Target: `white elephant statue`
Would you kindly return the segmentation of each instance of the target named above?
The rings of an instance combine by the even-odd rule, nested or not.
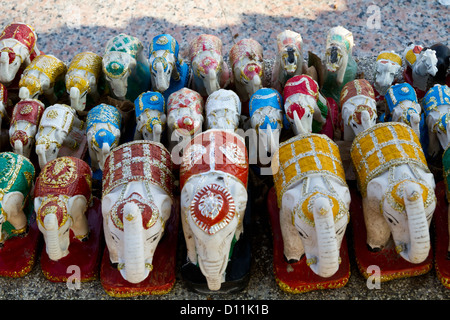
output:
[[[55,104],[58,98],[54,90],[57,82],[63,81],[67,70],[67,66],[64,62],[52,55],[39,55],[24,69],[22,76],[19,82],[19,95],[20,99],[38,99],[43,94],[48,100],[50,104]]]
[[[432,157],[436,156],[440,150],[447,150],[450,142],[450,130],[447,130],[448,123],[450,122],[450,86],[437,84],[430,88],[422,100],[422,104],[426,117],[426,122],[428,130],[428,135],[429,141],[427,153]]]
[[[174,177],[172,173],[173,167],[170,154],[162,144],[152,141],[140,140],[123,144],[112,150],[105,163],[103,178],[102,211],[105,239],[111,263],[116,266],[123,278],[133,284],[141,282],[146,279],[152,270],[153,257],[159,242],[164,234],[166,221],[170,218],[173,202],[173,189]]]
[[[313,122],[316,122],[320,126],[325,124],[326,120],[319,105],[321,100],[317,82],[307,75],[299,75],[291,78],[287,81],[283,91],[284,101],[284,109],[287,119],[291,125],[292,128],[295,135],[313,132]],[[325,102],[325,108],[327,108],[326,101]]]
[[[185,149],[182,163],[180,167],[180,186],[181,220],[187,248],[187,256],[189,263],[199,266],[200,270],[206,279],[209,290],[214,291],[220,290],[222,284],[225,280],[225,271],[227,267],[230,253],[235,243],[245,231],[243,227],[243,221],[247,203],[248,159],[244,139],[233,132],[220,130],[208,130],[193,138]]]
[[[19,70],[27,67],[35,57],[40,55],[41,53],[37,46],[37,36],[34,28],[24,23],[12,23],[5,27],[0,37],[0,82],[7,86],[15,79],[18,74]]]
[[[306,73],[307,66],[304,60],[303,51],[303,41],[301,36],[299,33],[289,30],[285,30],[278,34],[276,39],[277,47],[277,52],[272,71],[272,87],[281,93],[287,81],[294,76],[304,74]]]
[[[341,245],[349,219],[350,192],[347,185],[338,147],[327,135],[310,133],[296,136],[280,144],[280,148],[272,161],[272,168],[274,179],[274,185],[280,210],[280,225],[284,246],[284,255],[289,263],[297,262],[305,255],[307,264],[315,274],[325,278],[333,276],[339,270]]]
[[[264,86],[265,75],[264,70],[263,48],[260,43],[253,39],[249,38],[250,39],[243,39],[237,42],[231,49],[229,54],[229,58],[232,71],[232,81],[235,85],[236,91],[242,103],[247,102],[256,91]]]
[[[82,160],[74,157],[60,157],[51,161],[45,165],[36,180],[34,195],[34,204],[36,212],[36,218],[39,229],[43,235],[46,247],[46,252],[50,260],[57,261],[69,254],[71,241],[86,241],[89,236],[89,226],[86,214],[87,209],[92,202],[92,172],[88,164]],[[72,240],[69,232],[72,231],[74,236]]]
[[[134,102],[135,106],[136,126],[134,140],[147,140],[157,142],[161,142],[162,136],[167,124],[166,107],[165,97],[159,92],[148,91],[141,94]]]
[[[112,149],[119,145],[119,141],[121,136],[122,118],[120,111],[116,107],[106,104],[100,104],[89,111],[87,115],[86,124],[86,134],[89,154],[93,171],[99,170],[103,170],[105,161]]]
[[[438,64],[438,59],[436,55],[436,51],[419,45],[411,44],[404,50],[403,54],[405,62],[405,66],[403,74],[405,81],[412,85],[417,90],[422,93],[427,91],[429,84],[438,71],[437,62]]]
[[[375,68],[375,78],[373,86],[379,96],[384,97],[388,90],[394,83],[398,81],[401,75],[402,67],[403,64],[401,56],[393,51],[381,51],[376,59]]]
[[[168,108],[167,115],[167,120],[169,143],[169,150],[171,151],[175,144],[187,142],[202,131],[204,118],[203,116],[204,102],[203,97],[197,92],[188,88],[183,88],[169,95],[169,98],[167,108]],[[181,149],[184,147],[180,144]]]
[[[418,137],[408,125],[398,122],[390,122],[377,124],[358,135],[353,142],[350,153],[355,170],[359,189],[362,197],[364,219],[367,232],[367,238],[366,242],[371,251],[379,251],[385,248],[392,236],[396,252],[406,261],[416,264],[421,263],[428,257],[431,246],[430,240],[429,227],[436,206],[435,183],[434,177],[429,169]]]
[[[226,89],[219,89],[208,96],[205,105],[205,121],[206,129],[218,129],[235,131],[239,126],[241,111],[241,102],[238,95],[234,91]]]
[[[150,66],[151,80],[151,86],[152,90],[162,93],[166,101],[172,93],[177,91],[189,85],[190,77],[190,69],[188,64],[184,62],[179,52],[179,45],[175,38],[168,34],[161,34],[155,37],[154,37],[150,45],[148,62]]]
[[[86,51],[88,52],[82,52],[74,56],[68,67],[65,77],[65,82],[66,90],[70,97],[70,106],[79,112],[83,112],[86,108],[87,96],[89,95],[95,103],[99,97],[98,85],[102,74],[102,57],[95,53]]]
[[[357,79],[347,83],[343,88],[340,99],[341,110],[343,126],[343,141],[352,141],[361,132],[376,124],[377,118],[377,107],[375,99],[375,93],[371,84],[366,79]]]
[[[341,26],[337,26],[330,29],[328,33],[326,42],[325,63],[327,69],[327,73],[322,88],[323,96],[332,98],[336,101],[339,101],[340,93],[344,85],[348,82],[356,78],[357,69],[357,65],[352,55],[354,43],[353,34],[348,30]]]
[[[150,81],[149,66],[144,51],[144,47],[142,43],[138,38],[122,33],[111,39],[107,42],[102,61],[102,69],[107,83],[108,83],[114,97],[120,100],[127,100],[134,101],[141,93],[149,90],[150,86]]]
[[[189,46],[189,55],[192,71],[192,88],[204,97],[208,96],[216,90],[223,89],[227,87],[231,80],[231,73],[226,62],[223,58],[222,49],[222,42],[220,38],[214,35],[206,34],[202,34],[192,40]]]
[[[9,132],[10,140],[10,144],[14,152],[30,159],[32,149],[35,145],[35,138],[41,118],[44,112],[45,106],[42,102],[36,99],[26,99],[18,102],[14,107]]]
[[[421,129],[422,109],[418,102],[417,96],[415,90],[410,84],[405,82],[394,85],[389,88],[385,98],[387,105],[389,114],[384,116],[384,121],[388,121],[401,122],[410,125],[419,138],[421,137]]]
[[[73,129],[85,133],[85,123],[79,119],[76,113],[76,110],[69,106],[64,104],[56,104],[48,107],[44,110],[36,135],[36,154],[38,155],[39,165],[41,169],[50,161],[58,157],[59,150],[63,144],[75,150],[79,147],[79,142],[74,139],[69,135]]]
[[[1,211],[0,218],[0,243],[2,244],[10,238],[19,235],[26,235],[28,230],[28,217],[24,210],[29,204],[33,186],[34,186],[35,168],[28,158],[12,152],[2,152],[0,155],[0,204]]]
[[[281,131],[283,128],[284,114],[282,108],[283,99],[278,91],[272,88],[262,88],[257,91],[251,96],[249,104],[250,122],[252,128],[255,129],[258,135],[258,139],[257,143],[249,144],[249,159],[257,158],[262,166],[269,164],[264,158],[269,154],[274,154],[276,150],[278,150]],[[256,151],[258,156],[256,156],[255,151]]]

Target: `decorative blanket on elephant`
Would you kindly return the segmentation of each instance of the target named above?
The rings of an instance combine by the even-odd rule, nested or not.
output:
[[[346,185],[345,174],[337,144],[326,135],[310,133],[296,136],[280,144],[279,151],[272,157],[272,169],[274,181],[274,185],[276,192],[279,206],[280,206],[283,194],[293,184],[312,174],[316,174],[332,176],[339,180]]]
[[[395,107],[403,101],[412,101],[416,103],[418,102],[415,90],[410,84],[406,83],[399,83],[391,86],[385,96],[386,101],[390,111],[392,113]]]
[[[14,39],[25,46],[31,54],[30,59],[33,60],[36,55],[39,55],[39,52],[34,52],[35,47],[37,38],[36,34],[34,30],[31,26],[21,23],[12,23],[5,28],[0,36],[0,41],[8,39]]]
[[[160,143],[149,141],[140,140],[123,144],[112,150],[105,162],[103,173],[103,196],[109,193],[115,188],[136,181],[143,181],[158,186],[168,193],[169,196],[173,197],[174,184],[173,165],[170,152]]]
[[[90,202],[92,199],[92,172],[90,166],[84,161],[78,158],[72,157],[59,157],[46,164],[36,180],[35,186],[34,197],[44,197],[49,195],[53,195],[57,196],[62,195],[66,196],[83,195]]]
[[[145,110],[149,109],[153,110],[157,110],[165,114],[166,112],[166,106],[164,97],[161,93],[157,92],[148,91],[139,95],[139,97],[134,101],[136,118],[138,118]]]
[[[261,45],[256,41],[252,39],[242,39],[232,47],[229,54],[230,58],[230,62],[232,67],[243,58],[247,58],[253,61],[263,62],[263,49]]]
[[[127,34],[120,34],[109,41],[106,46],[105,52],[116,51],[128,53],[130,55],[135,59],[138,59],[138,53],[143,50],[143,44],[138,38],[126,35]]]
[[[432,111],[438,111],[438,107],[442,105],[446,105],[450,106],[450,88],[445,85],[435,84],[426,94],[423,99],[422,102],[425,112],[426,116]]]
[[[40,55],[33,60],[24,70],[22,78],[19,84],[21,87],[22,80],[26,79],[27,75],[32,71],[37,71],[45,75],[49,78],[51,83],[56,81],[58,77],[66,73],[67,67],[64,62],[55,57],[51,55]]]
[[[104,104],[100,104],[89,111],[87,117],[86,121],[87,125],[87,132],[96,125],[102,123],[109,124],[120,131],[122,118],[120,111],[115,107],[110,105]]]
[[[209,51],[214,52],[219,55],[222,55],[222,41],[217,37],[213,35],[203,34],[196,38],[190,43],[189,48],[189,57],[191,58],[191,62],[197,55],[205,51]]]
[[[363,197],[365,196],[368,182],[375,177],[389,169],[392,165],[410,164],[414,164],[429,173],[429,169],[419,139],[410,126],[399,122],[391,122],[387,123],[380,123],[364,131],[357,136],[352,144],[350,152],[360,190]]]
[[[90,91],[89,82],[88,83],[89,77],[93,76],[97,79],[102,71],[102,57],[92,52],[83,52],[76,55],[72,60],[68,68],[66,75],[66,88],[77,87],[81,91],[86,89]]]
[[[22,100],[17,103],[13,110],[13,113],[11,121],[11,125],[13,125],[18,121],[25,121],[34,125],[38,125],[45,108],[45,105],[40,101],[36,99],[25,99],[27,100]]]
[[[190,177],[204,173],[215,171],[228,174],[242,184],[247,188],[248,172],[249,166],[247,152],[243,138],[232,132],[212,129],[204,132],[193,138],[184,150],[183,160],[180,169],[180,188],[181,190]]]
[[[64,104],[59,104],[47,107],[44,111],[39,127],[52,127],[60,130],[66,133],[68,133],[72,130],[72,126],[75,115],[75,110],[69,106]]]

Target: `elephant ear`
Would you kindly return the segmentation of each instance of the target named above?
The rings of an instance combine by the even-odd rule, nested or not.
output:
[[[34,206],[36,213],[38,209],[41,206],[42,202],[43,199],[40,197],[35,197],[34,200]]]
[[[117,195],[113,194],[108,194],[104,196],[103,195],[101,203],[103,219],[106,219],[109,215],[112,208],[117,198]]]
[[[79,212],[83,213],[87,210],[88,203],[87,199],[82,195],[75,195],[68,200],[68,204],[67,205],[69,214],[73,217],[74,215],[78,215]]]

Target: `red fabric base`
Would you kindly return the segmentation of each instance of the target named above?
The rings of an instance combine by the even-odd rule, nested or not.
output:
[[[435,267],[437,275],[443,285],[450,289],[450,260],[447,259],[449,239],[448,224],[448,205],[445,194],[446,194],[446,187],[444,181],[442,181],[437,184],[436,188],[437,206],[434,215],[435,244]]]

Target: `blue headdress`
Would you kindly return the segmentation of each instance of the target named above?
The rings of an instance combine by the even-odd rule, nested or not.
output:
[[[282,107],[281,105],[283,100],[280,94],[277,90],[270,88],[261,88],[254,93],[251,97],[249,103],[249,113],[251,117],[257,109],[264,107],[269,106],[282,111]],[[266,115],[264,121],[259,128],[263,129],[267,129],[267,125],[274,129],[277,127],[277,123],[276,119],[270,119]]]
[[[395,107],[402,101],[412,101],[416,103],[418,102],[415,90],[409,83],[399,83],[391,86],[385,96],[386,101],[390,111],[392,112]]]
[[[450,86],[437,84],[430,88],[422,100],[422,104],[427,116],[431,111],[436,110],[438,106],[443,105],[450,105]]]
[[[134,101],[135,107],[135,111],[136,117],[139,117],[145,109],[150,109],[157,110],[165,114],[166,113],[165,100],[162,94],[158,92],[149,91],[144,93],[143,93]]]
[[[121,114],[117,108],[113,106],[106,104],[102,103],[89,111],[87,115],[87,131],[96,124],[99,123],[108,123],[120,130],[122,118]]]
[[[179,45],[175,38],[174,38],[169,34],[162,34],[153,38],[153,39],[150,45],[149,51],[151,56],[154,51],[164,50],[170,53],[174,54],[176,61],[176,66],[179,73],[181,67],[180,62],[178,58],[179,50]],[[166,60],[163,58],[156,58],[151,67],[154,71],[154,64],[158,61],[162,62],[164,67],[164,71],[166,71],[168,66],[163,60]]]
[[[93,141],[96,146],[101,149],[104,143],[106,143],[111,147],[115,146],[118,143],[114,143],[116,142],[116,136],[108,130],[102,128],[95,133]]]

